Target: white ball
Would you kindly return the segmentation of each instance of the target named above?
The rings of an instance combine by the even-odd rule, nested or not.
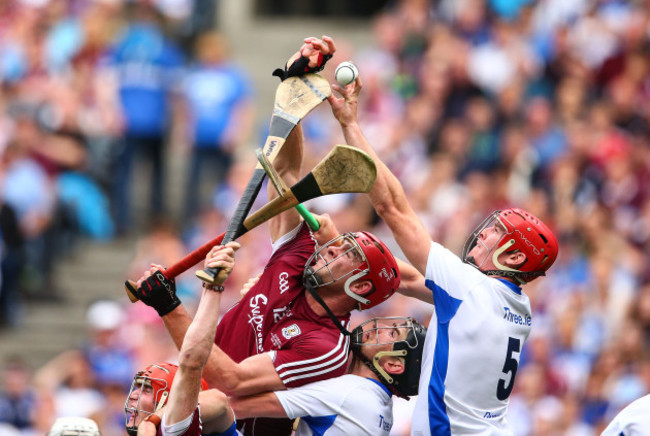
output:
[[[359,72],[357,68],[352,62],[347,61],[339,64],[335,71],[335,77],[337,81],[340,85],[345,86],[351,83],[356,80],[359,75]]]

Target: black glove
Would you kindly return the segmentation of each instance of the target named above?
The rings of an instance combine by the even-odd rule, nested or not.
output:
[[[301,56],[292,63],[291,66],[285,66],[284,69],[278,68],[273,71],[272,75],[279,77],[282,82],[289,77],[302,75],[308,73],[315,73],[323,70],[327,61],[332,58],[332,54],[322,55],[320,52],[316,67],[309,67],[309,58]]]
[[[141,286],[136,289],[129,285],[130,290],[136,297],[147,305],[155,309],[161,317],[167,314],[180,305],[181,303],[176,294],[175,280],[167,278],[160,270],[156,270],[149,278],[142,282]]]

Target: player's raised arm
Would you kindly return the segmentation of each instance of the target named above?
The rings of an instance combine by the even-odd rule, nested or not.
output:
[[[279,69],[273,74],[278,76],[283,80],[290,76],[295,76],[307,73],[320,71],[335,51],[335,47],[332,39],[324,36],[324,40],[313,38],[305,38],[303,44],[297,52],[291,56],[283,70]],[[272,164],[287,186],[292,186],[300,179],[303,156],[304,141],[302,128],[299,123],[287,138],[284,144]],[[292,209],[272,218],[269,222],[270,235],[273,241],[286,234],[298,225],[301,219],[296,210]],[[271,200],[279,195],[270,182],[267,187],[268,200]]]
[[[205,285],[196,314],[186,333],[179,355],[179,368],[170,392],[170,401],[166,413],[166,421],[168,425],[179,422],[193,413],[196,407],[201,386],[202,373],[213,345],[214,338],[218,321],[221,293],[224,289],[222,285]],[[226,277],[231,272],[234,265],[234,253],[239,247],[239,243],[231,242],[223,246],[214,247],[206,256],[205,267],[221,268]]]
[[[299,180],[303,155],[303,134],[301,125],[299,123],[293,130],[275,159],[273,164],[278,174],[287,186],[292,186]],[[277,215],[269,220],[269,228],[271,239],[274,243],[280,237],[295,228],[300,222],[301,218],[297,211],[293,208]],[[267,188],[267,193],[269,201],[277,197],[278,194],[272,183],[268,183]]]
[[[361,78],[344,87],[334,84],[331,88],[342,97],[337,97],[333,94],[328,99],[334,115],[340,123],[344,136],[348,145],[354,146],[368,153],[374,159],[377,169],[377,176],[373,188],[369,194],[373,207],[390,228],[397,242],[410,262],[424,275],[426,268],[431,236],[409,203],[400,182],[383,162],[367,141],[359,125],[357,117],[358,96],[362,86]]]

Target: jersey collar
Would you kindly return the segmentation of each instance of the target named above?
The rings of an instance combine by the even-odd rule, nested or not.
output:
[[[503,278],[495,278],[498,280],[503,283],[514,292],[519,295],[523,294],[522,293],[522,289],[514,283],[510,281]]]
[[[389,397],[392,397],[392,394],[388,388],[383,384],[377,380],[372,378],[366,377],[369,380],[375,383],[381,387],[386,393]]]

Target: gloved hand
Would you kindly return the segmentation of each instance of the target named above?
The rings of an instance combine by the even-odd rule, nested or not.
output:
[[[161,317],[167,314],[180,305],[181,303],[176,294],[175,280],[167,278],[162,271],[162,267],[153,270],[150,276],[138,281],[139,286],[133,286],[131,281],[126,283],[129,289],[136,297],[147,305],[155,309]]]
[[[298,52],[291,57],[283,69],[279,68],[273,71],[272,75],[278,77],[283,81],[289,77],[322,71],[327,61],[331,59],[336,49],[332,38],[323,35],[322,40],[317,38],[311,37],[305,39],[303,44]]]

